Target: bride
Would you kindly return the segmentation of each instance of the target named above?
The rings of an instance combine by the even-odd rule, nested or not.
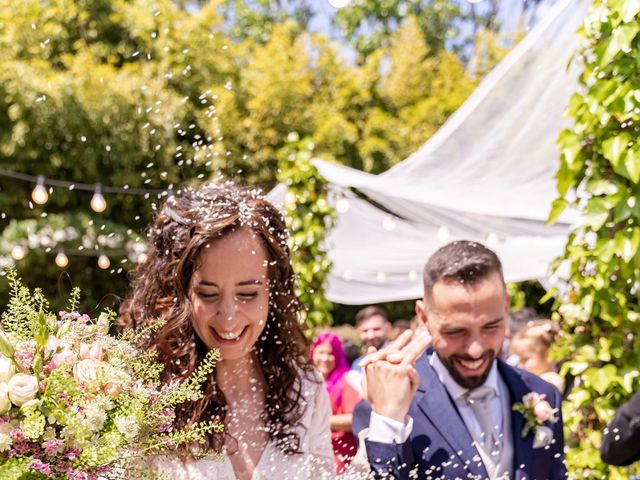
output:
[[[293,275],[287,243],[288,234],[282,217],[275,207],[251,190],[228,183],[208,183],[195,188],[184,188],[165,202],[148,231],[149,245],[148,259],[139,265],[133,274],[132,291],[121,307],[121,321],[125,326],[137,327],[154,318],[163,317],[167,322],[156,334],[150,346],[166,366],[164,382],[187,377],[210,348],[219,349],[221,356],[213,373],[203,386],[205,394],[201,400],[181,405],[176,412],[176,426],[184,426],[196,421],[214,420],[224,424],[224,431],[212,434],[204,445],[207,451],[221,454],[221,458],[195,458],[185,449],[172,457],[154,458],[153,465],[173,479],[312,479],[331,478],[334,470],[330,431],[331,408],[326,391],[308,359],[308,345],[298,320],[300,305],[293,291]]]

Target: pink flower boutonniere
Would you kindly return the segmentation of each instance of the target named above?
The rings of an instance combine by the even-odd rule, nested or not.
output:
[[[525,419],[525,425],[521,433],[522,438],[526,437],[529,432],[533,431],[535,436],[537,429],[547,422],[552,423],[556,423],[559,419],[556,415],[558,408],[552,408],[548,401],[545,400],[545,395],[535,392],[531,392],[523,396],[522,401],[514,404],[512,408],[523,415]]]

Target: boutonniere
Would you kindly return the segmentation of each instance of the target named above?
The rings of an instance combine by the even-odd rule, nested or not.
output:
[[[525,438],[530,431],[533,431],[535,436],[537,429],[547,422],[555,423],[559,420],[556,415],[558,408],[552,408],[548,401],[545,400],[545,395],[535,392],[531,392],[523,396],[522,402],[515,403],[512,408],[523,415],[525,419],[525,425],[521,433],[522,438]]]

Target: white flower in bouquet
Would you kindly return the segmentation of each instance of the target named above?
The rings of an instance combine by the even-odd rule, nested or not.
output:
[[[8,386],[6,382],[2,381],[0,384],[0,415],[6,414],[10,409],[12,405],[9,396],[9,390]]]
[[[0,355],[0,382],[8,382],[15,372],[15,367],[11,359],[1,354]]]
[[[5,452],[11,449],[12,442],[10,432],[13,427],[9,422],[5,422],[0,425],[0,452]]]
[[[18,373],[11,377],[8,383],[8,392],[9,398],[14,405],[21,406],[27,402],[36,398],[38,391],[38,380],[35,376],[22,373]]]
[[[123,436],[129,440],[134,439],[138,434],[139,424],[138,426],[138,421],[134,416],[130,415],[131,416],[115,416],[114,422],[117,428]]]

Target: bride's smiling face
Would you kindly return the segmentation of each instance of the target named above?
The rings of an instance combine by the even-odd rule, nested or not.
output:
[[[205,247],[196,262],[196,268],[191,279],[189,295],[192,306],[192,323],[197,334],[208,348],[219,348],[223,360],[237,360],[249,354],[265,327],[269,311],[268,256],[262,241],[249,228],[242,228],[213,241]]]

